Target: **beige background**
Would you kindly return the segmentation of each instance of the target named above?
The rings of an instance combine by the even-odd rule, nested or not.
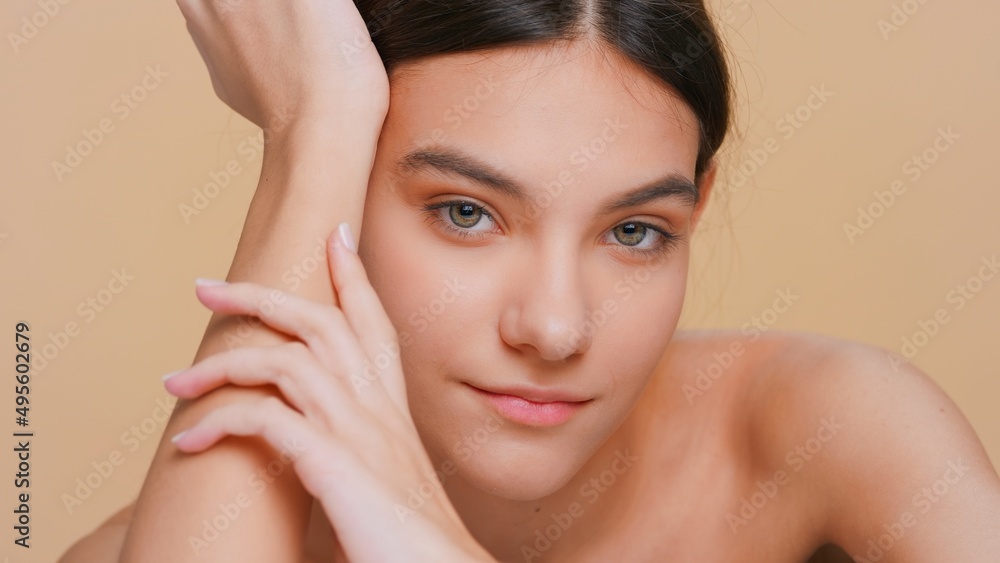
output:
[[[164,427],[162,374],[189,365],[210,313],[193,296],[194,277],[225,277],[257,179],[261,158],[237,150],[257,130],[218,101],[174,2],[69,1],[24,43],[14,48],[9,41],[41,7],[34,1],[4,2],[0,24],[7,41],[0,49],[4,179],[0,209],[0,313],[6,374],[14,373],[13,328],[17,320],[30,322],[37,356],[51,337],[50,358],[32,374],[31,551],[13,547],[11,508],[4,510],[1,556],[13,561],[53,561],[70,543],[135,496]],[[727,35],[737,62],[741,111],[739,134],[728,147],[730,197],[716,199],[699,238],[683,325],[737,327],[767,312],[779,289],[790,288],[799,298],[788,311],[769,318],[775,328],[815,331],[875,344],[894,351],[940,308],[951,319],[912,359],[950,394],[973,423],[995,462],[1000,460],[1000,415],[996,409],[1000,277],[986,282],[961,311],[948,301],[949,291],[975,274],[981,259],[1000,252],[1000,183],[995,172],[1000,91],[1000,39],[995,32],[1000,3],[974,0],[894,0],[914,12],[886,39],[877,24],[892,17],[893,0],[829,2],[719,0],[729,5]],[[3,389],[0,505],[11,507],[15,497],[13,389],[9,378]],[[898,178],[906,189],[863,235],[850,242],[842,228]],[[234,159],[241,170],[199,215],[184,220],[177,208]],[[916,182],[903,171],[904,162],[932,145],[940,127],[961,135]],[[51,165],[104,121],[109,131],[76,168],[58,178]],[[117,450],[120,464],[71,512],[62,500]],[[782,118],[808,102],[813,86],[833,93],[812,111],[790,139]],[[770,146],[767,161],[740,186],[734,169]],[[120,96],[143,97],[125,115]],[[87,299],[112,298],[91,315]],[[124,288],[113,282],[116,271],[133,277]],[[147,65],[166,74],[157,81],[147,76]],[[58,337],[69,322],[78,326],[71,336]],[[133,429],[143,440],[122,438]]]

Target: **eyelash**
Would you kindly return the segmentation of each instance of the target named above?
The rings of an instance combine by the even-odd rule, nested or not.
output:
[[[650,249],[638,249],[625,245],[619,245],[625,252],[642,257],[657,257],[668,254],[679,244],[681,237],[649,223],[638,221],[627,221],[615,226],[616,227],[627,224],[634,224],[651,230],[659,235],[660,242]],[[462,238],[470,238],[481,239],[481,236],[467,229],[462,229],[441,219],[438,209],[470,204],[495,223],[494,217],[486,208],[471,201],[458,199],[424,205],[424,209],[429,219],[440,225],[448,231]]]

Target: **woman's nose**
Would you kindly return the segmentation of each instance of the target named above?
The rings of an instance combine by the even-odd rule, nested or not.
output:
[[[507,344],[524,352],[533,354],[547,361],[562,361],[588,350],[592,343],[593,333],[586,325],[587,311],[584,279],[580,270],[579,263],[571,253],[563,253],[560,257],[549,253],[547,258],[536,254],[533,260],[524,263],[521,270],[509,272],[508,293],[500,321],[501,336]]]

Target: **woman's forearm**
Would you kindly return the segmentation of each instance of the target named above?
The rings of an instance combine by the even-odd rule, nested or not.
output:
[[[209,411],[229,402],[281,395],[275,387],[224,387],[194,401],[179,400],[156,452],[140,494],[122,552],[120,562],[242,561],[247,562],[300,561],[311,501],[288,462],[300,453],[295,443],[278,452],[258,439],[230,436],[207,451],[189,456],[178,451],[168,438],[193,425]],[[340,222],[347,221],[359,238],[367,185],[384,112],[371,116],[345,117],[342,123],[294,122],[267,137],[261,175],[227,279],[231,281],[253,281],[324,303],[335,303],[323,243]],[[247,317],[213,315],[193,361],[234,347],[269,345],[285,342],[289,338]]]

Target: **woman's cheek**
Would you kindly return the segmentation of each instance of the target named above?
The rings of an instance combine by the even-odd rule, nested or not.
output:
[[[387,314],[399,333],[402,341],[404,332],[412,335],[417,328],[424,329],[424,323],[420,322],[421,309],[428,300],[425,296],[431,290],[427,287],[436,276],[433,270],[433,261],[420,255],[419,249],[386,235],[382,225],[373,220],[364,227],[370,230],[371,236],[366,238],[361,248],[361,255],[370,283],[378,295]]]
[[[613,354],[619,360],[607,359],[611,363],[620,362],[623,356],[629,358],[628,369],[615,369],[612,373],[618,374],[619,379],[615,383],[629,398],[641,391],[652,372],[660,361],[677,327],[683,305],[686,281],[686,270],[671,270],[664,268],[656,280],[637,289],[630,299],[619,303],[618,310],[608,328],[597,337],[610,340],[602,343],[595,342],[595,349],[599,345],[602,350],[617,351],[628,350],[627,354]]]

